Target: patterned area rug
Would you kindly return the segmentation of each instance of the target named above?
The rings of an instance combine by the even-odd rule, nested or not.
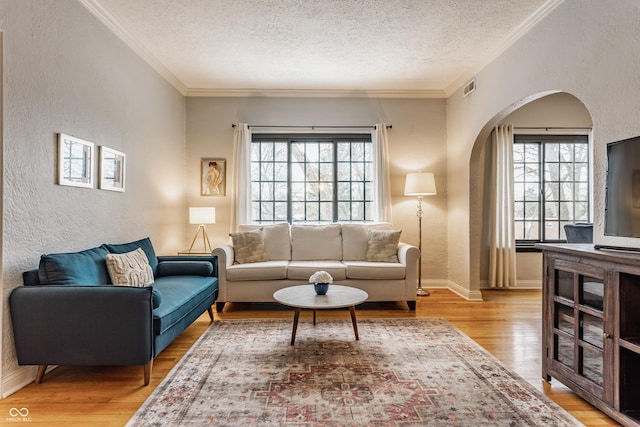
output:
[[[299,323],[295,346],[290,345],[292,322],[283,320],[216,321],[192,347],[130,420],[128,426],[303,426],[307,427],[370,426],[581,426],[575,419],[517,375],[507,369],[494,357],[444,319],[389,319],[359,320],[358,325],[360,341],[355,341],[350,320],[320,320],[316,326],[306,320]]]

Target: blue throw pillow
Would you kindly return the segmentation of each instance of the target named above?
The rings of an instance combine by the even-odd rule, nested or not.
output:
[[[106,266],[106,256],[109,252],[104,247],[98,247],[78,252],[68,253],[45,254],[41,256],[38,273],[39,279],[42,284],[60,285],[79,284],[83,285],[102,284],[112,284]]]
[[[131,252],[139,248],[143,250],[147,256],[150,265],[155,277],[157,274],[158,260],[155,251],[149,237],[132,242],[120,244],[106,244],[102,245],[111,253],[121,254]]]

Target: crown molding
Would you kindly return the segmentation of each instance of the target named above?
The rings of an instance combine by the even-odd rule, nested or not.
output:
[[[153,55],[147,51],[144,47],[129,31],[124,28],[120,22],[103,7],[98,0],[77,0],[82,5],[130,48],[178,91],[184,96],[187,92],[187,87],[172,73]]]
[[[188,88],[186,94],[187,97],[287,97],[310,98],[446,98],[445,91],[441,90],[346,90],[324,89],[218,89],[196,88]]]
[[[488,55],[480,62],[471,67],[467,71],[463,73],[451,84],[445,89],[446,97],[450,96],[457,91],[468,82],[477,74],[501,55],[550,14],[566,0],[547,0],[524,21],[508,34],[501,44]]]

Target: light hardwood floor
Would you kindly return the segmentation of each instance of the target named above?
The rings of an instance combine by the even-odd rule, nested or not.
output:
[[[467,302],[449,290],[431,290],[431,296],[418,298],[416,312],[407,311],[405,304],[380,303],[364,304],[357,308],[357,318],[405,318],[444,317],[493,354],[506,365],[548,396],[587,426],[619,425],[558,382],[546,383],[541,379],[541,291],[483,291],[484,302]],[[28,408],[30,425],[65,426],[121,426],[126,422],[209,325],[209,319],[206,312],[155,359],[150,387],[142,384],[142,367],[60,367],[47,374],[40,385],[31,384],[8,397],[0,401],[0,425],[17,425],[10,418],[10,408]],[[274,304],[228,304],[223,313],[216,313],[216,321],[252,318],[292,318],[293,310]],[[318,319],[325,317],[350,319],[348,310],[318,311]],[[303,311],[301,321],[311,319],[311,312]]]

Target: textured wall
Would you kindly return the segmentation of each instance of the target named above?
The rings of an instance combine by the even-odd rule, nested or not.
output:
[[[608,142],[640,134],[640,123],[637,118],[640,110],[639,80],[640,56],[628,54],[637,51],[640,46],[640,32],[636,29],[640,14],[640,3],[634,0],[605,1],[595,0],[566,0],[550,15],[476,76],[477,89],[470,97],[463,98],[460,90],[448,99],[447,120],[448,139],[449,233],[449,262],[452,267],[450,279],[471,290],[477,289],[479,280],[480,227],[478,223],[480,204],[473,193],[473,148],[476,141],[485,141],[490,129],[507,115],[529,101],[546,94],[559,91],[570,93],[583,103],[593,119],[594,154],[595,226],[594,238],[597,242],[640,247],[640,239],[605,239],[602,232],[604,195],[605,147]]]
[[[174,252],[184,245],[184,160],[185,98],[169,85],[75,0],[3,0],[0,4],[0,29],[4,34],[4,144],[5,164],[4,171],[3,302],[2,380],[17,371],[7,304],[8,292],[22,284],[21,272],[37,267],[40,253],[75,251],[108,242],[122,242],[150,236],[159,253]],[[127,156],[126,193],[121,193],[56,185],[57,152],[56,136],[59,131],[125,152]]]
[[[434,172],[439,194],[425,199],[423,229],[423,275],[424,279],[445,280],[447,276],[446,249],[446,202],[447,196],[446,169],[445,99],[406,99],[318,98],[309,99],[291,98],[187,98],[187,159],[188,203],[192,206],[216,206],[217,224],[208,227],[213,245],[228,241],[231,197],[199,197],[198,165],[201,158],[213,157],[226,158],[228,162],[228,173],[233,174],[231,165],[233,129],[230,124],[239,122],[262,125],[324,125],[331,126],[366,125],[383,122],[394,126],[388,132],[389,142],[394,225],[403,230],[402,240],[414,244],[418,243],[416,211],[416,199],[403,196],[406,172],[421,170]],[[186,233],[191,236],[195,231],[195,225]]]

